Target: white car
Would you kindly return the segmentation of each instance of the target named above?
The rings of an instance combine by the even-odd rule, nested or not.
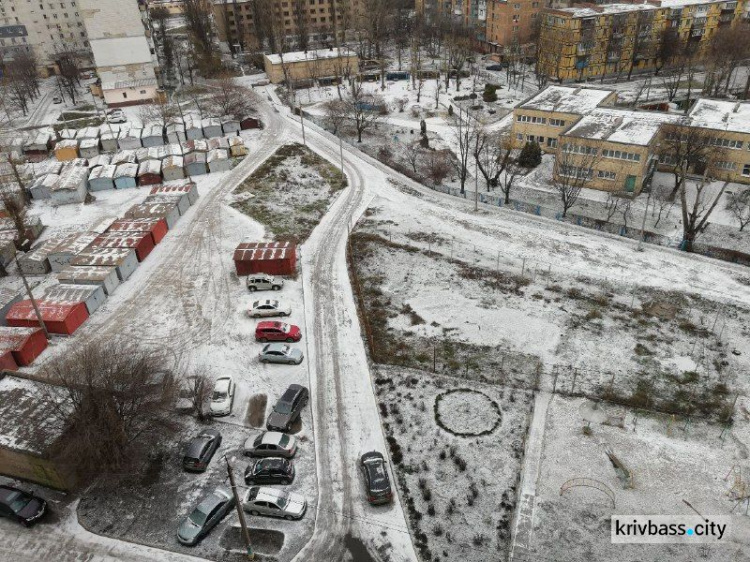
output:
[[[248,316],[254,318],[279,316],[280,317],[291,315],[291,307],[283,304],[276,300],[269,300],[263,300],[255,301],[247,312]]]
[[[235,392],[235,386],[232,376],[222,377],[217,379],[214,386],[210,407],[210,414],[213,416],[222,416],[229,415],[232,409]]]
[[[289,520],[294,520],[301,519],[304,515],[306,511],[307,505],[305,498],[300,494],[287,492],[276,488],[253,486],[248,489],[243,502],[242,509],[254,516],[265,515],[263,516],[280,517]]]
[[[110,123],[125,123],[127,120],[123,111],[118,109],[111,111],[107,116],[107,121]]]

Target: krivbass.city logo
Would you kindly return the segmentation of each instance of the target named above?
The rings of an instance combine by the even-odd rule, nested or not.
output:
[[[731,526],[731,516],[709,516],[704,518],[694,515],[615,515],[611,517],[611,542],[622,544],[628,543],[651,544],[677,543],[686,544],[726,542],[729,538]]]

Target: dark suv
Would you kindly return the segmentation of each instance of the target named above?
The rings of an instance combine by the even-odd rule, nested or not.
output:
[[[2,485],[0,488],[0,517],[7,517],[15,520],[28,527],[36,523],[45,514],[48,503],[44,500],[14,487]]]
[[[191,441],[187,448],[183,458],[183,468],[188,471],[195,472],[205,472],[209,463],[222,441],[221,435],[217,430],[209,429],[204,429],[198,436]]]
[[[299,418],[301,411],[307,403],[309,399],[308,388],[292,383],[277,402],[267,420],[267,430],[274,431],[287,432],[291,424]]]
[[[392,491],[386,463],[384,457],[381,453],[373,451],[363,454],[360,460],[360,468],[362,472],[367,492],[367,499],[370,504],[375,505],[390,503],[392,500]]]
[[[244,475],[245,483],[249,485],[256,484],[291,484],[295,476],[295,472],[293,464],[287,459],[275,457],[258,459],[247,467]]]

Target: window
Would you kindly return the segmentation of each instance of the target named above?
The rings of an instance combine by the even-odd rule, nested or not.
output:
[[[551,118],[550,121],[550,125],[553,126],[560,127],[564,127],[565,125],[565,121],[560,119],[555,119]]]
[[[572,166],[562,165],[560,169],[560,175],[566,177],[570,177],[580,179],[591,179],[593,175],[593,171],[591,168],[587,168]]]
[[[516,137],[518,141],[522,141],[524,137],[523,138],[523,134],[519,133],[517,133]]]
[[[729,171],[736,170],[737,166],[737,162],[722,161],[718,161],[716,164],[717,168]]]
[[[641,155],[636,153],[631,153],[623,151],[618,150],[602,149],[602,155],[607,158],[619,159],[637,162],[640,162]]]
[[[518,23],[520,19],[520,16],[516,14],[514,14],[513,17],[513,21],[514,23]]]
[[[736,140],[724,138],[710,138],[709,143],[713,146],[734,149],[742,149],[745,142]]]
[[[513,7],[514,7],[515,10],[520,10],[521,7],[520,3],[515,3]]]
[[[563,152],[570,153],[586,155],[598,155],[598,149],[594,147],[584,145],[580,145],[565,143],[563,146]]]
[[[612,181],[616,180],[616,172],[601,170],[599,170],[597,176],[598,174],[598,178],[607,180]]]
[[[127,93],[125,92],[123,92],[123,98],[127,98]]]
[[[553,138],[547,138],[547,146],[551,148],[555,148],[558,146],[558,142],[557,139]]]
[[[743,166],[742,175],[745,176],[750,176],[750,164],[746,164]]]
[[[518,115],[517,120],[518,122],[538,124],[546,124],[548,120],[544,117],[540,117],[523,115]]]

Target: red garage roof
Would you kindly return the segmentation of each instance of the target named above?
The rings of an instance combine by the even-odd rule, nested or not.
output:
[[[57,334],[70,335],[88,318],[88,314],[85,303],[61,303],[45,300],[37,300],[36,303],[43,321],[49,332]],[[8,326],[38,328],[39,324],[34,309],[30,300],[24,300],[13,305],[6,316]]]
[[[40,328],[12,327],[3,327],[0,327],[0,354],[11,352],[16,364],[20,366],[29,366],[36,358],[47,346],[47,340]]]
[[[238,245],[234,253],[234,261],[251,261],[274,260],[285,259],[296,255],[296,244],[287,241],[285,242],[244,242]]]
[[[135,249],[137,255],[138,261],[143,261],[155,247],[151,233],[147,232],[110,232],[95,239],[91,245],[100,248],[131,248]]]
[[[111,226],[109,230],[110,233],[119,232],[149,232],[153,236],[155,244],[159,243],[167,233],[168,227],[165,218],[154,218],[124,219],[115,221]]]

